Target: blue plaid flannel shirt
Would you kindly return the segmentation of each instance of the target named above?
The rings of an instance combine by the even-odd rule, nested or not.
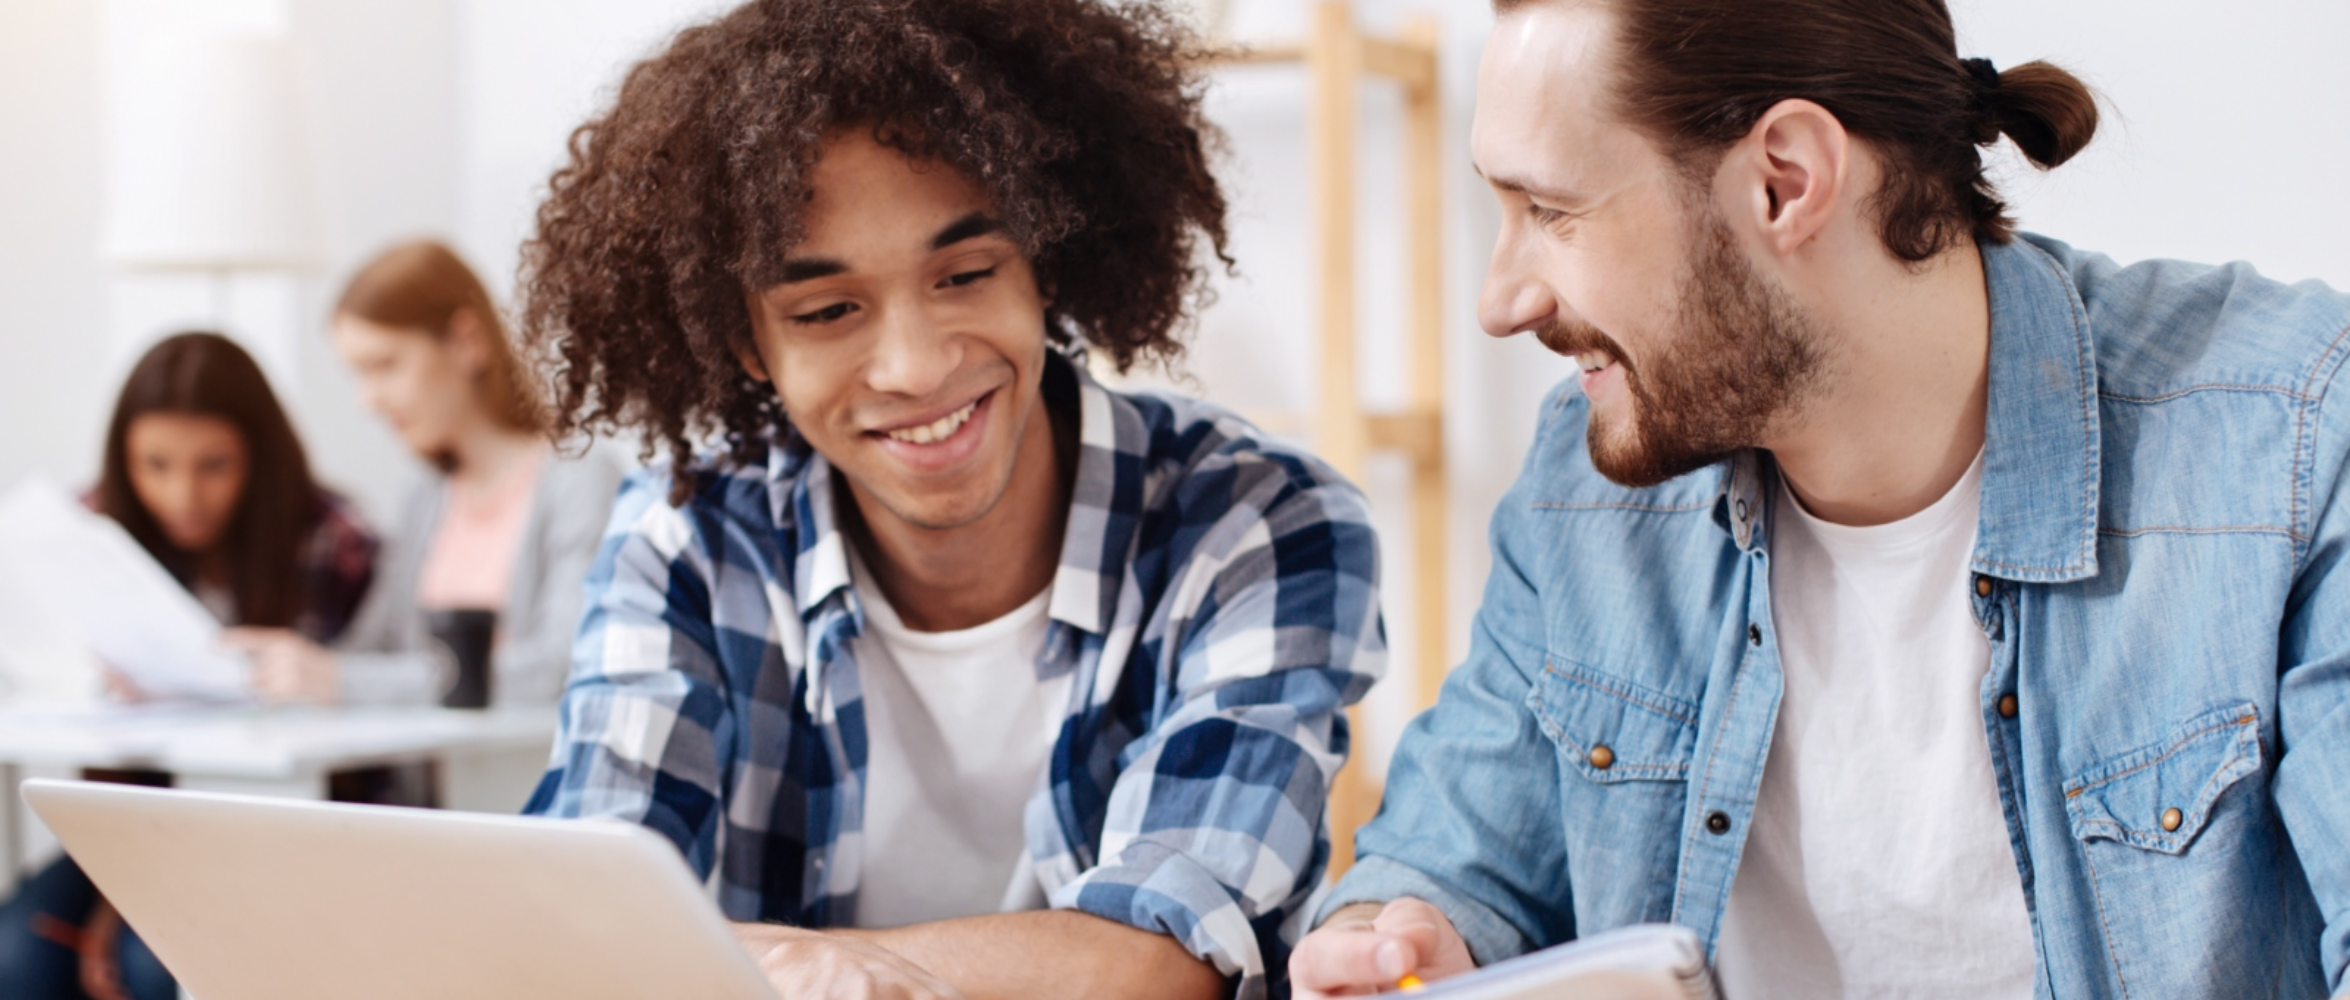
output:
[[[1057,355],[1046,376],[1059,405],[1078,406],[1080,449],[1073,500],[1050,600],[1051,627],[1037,678],[1075,675],[1046,778],[1023,805],[1029,855],[1052,903],[1172,937],[1236,982],[1239,997],[1263,997],[1307,921],[1330,854],[1323,804],[1350,745],[1344,712],[1385,669],[1375,538],[1362,494],[1325,464],[1211,405],[1178,397],[1109,391]],[[625,483],[594,570],[551,767],[526,811],[553,816],[625,818],[669,836],[704,879],[715,873],[718,903],[729,918],[821,927],[853,923],[859,882],[867,732],[852,642],[865,620],[851,581],[828,464],[788,432],[763,469],[708,473],[682,509],[669,504],[670,475],[655,466]]]

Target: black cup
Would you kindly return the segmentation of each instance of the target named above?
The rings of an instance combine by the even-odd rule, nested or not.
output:
[[[441,700],[443,707],[474,709],[487,708],[491,700],[490,659],[497,617],[496,611],[484,609],[447,609],[426,612],[427,628],[433,638],[445,648],[456,667],[456,678]]]

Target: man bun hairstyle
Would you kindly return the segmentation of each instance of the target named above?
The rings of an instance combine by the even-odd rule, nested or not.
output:
[[[2072,159],[2093,139],[2099,118],[2095,100],[2086,86],[2069,72],[2044,61],[2033,61],[2003,71],[1992,71],[1994,81],[1985,113],[1987,132],[1978,144],[1990,145],[2004,133],[2030,161],[2042,169],[2052,169]],[[1988,60],[1972,59],[1967,62],[1989,68]]]
[[[665,447],[675,466],[677,499],[689,488],[696,448],[718,433],[733,464],[755,462],[788,426],[772,388],[745,377],[733,349],[753,336],[745,292],[772,286],[802,229],[811,171],[829,139],[854,128],[913,158],[946,164],[990,195],[993,215],[1033,262],[1053,341],[1087,343],[1117,367],[1178,356],[1184,323],[1204,297],[1208,256],[1227,265],[1224,196],[1207,158],[1217,136],[1202,114],[1196,43],[1177,17],[1152,0],[753,0],[680,34],[627,74],[612,105],[575,132],[523,251],[520,286],[522,334],[552,369],[554,433],[641,432],[648,457]]]
[[[1821,105],[1884,159],[1884,178],[1871,206],[1887,250],[1906,263],[1922,263],[1968,239],[2000,244],[2013,239],[2014,223],[1984,170],[1979,148],[2008,137],[2037,168],[2052,169],[2076,155],[2094,136],[2100,116],[2092,92],[2068,71],[2039,60],[1998,72],[1988,61],[1960,59],[1950,14],[1943,0],[1597,0],[1617,18],[1615,111],[1656,138],[1696,176],[1709,176],[1724,149],[1747,136],[1763,114],[1782,101],[1799,98]],[[1502,14],[1552,0],[1495,0]]]

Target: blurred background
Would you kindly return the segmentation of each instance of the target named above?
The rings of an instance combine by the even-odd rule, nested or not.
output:
[[[156,338],[189,327],[224,329],[259,356],[294,414],[323,478],[356,498],[380,526],[419,467],[361,407],[324,334],[327,299],[359,261],[395,238],[438,234],[461,250],[505,298],[533,212],[569,132],[610,96],[622,70],[681,26],[731,4],[702,0],[0,0],[0,490],[37,471],[74,485],[93,478],[107,408],[127,366]],[[2121,258],[2249,259],[2270,275],[2350,286],[2350,62],[2339,58],[2350,8],[2334,0],[1952,0],[1963,52],[2007,65],[2046,57],[2080,74],[2108,98],[2108,123],[2082,158],[2046,177],[2002,151],[1999,172],[2025,226]],[[1210,110],[1227,131],[1238,276],[1225,278],[1182,369],[1148,377],[1250,412],[1308,411],[1317,351],[1305,77],[1295,66],[1217,69]],[[1492,21],[1484,0],[1358,0],[1355,17],[1375,33],[1417,14],[1440,20],[1444,174],[1450,658],[1461,655],[1487,564],[1483,524],[1528,446],[1536,403],[1571,367],[1524,339],[1497,343],[1477,333],[1473,308],[1496,213],[1465,158],[1476,56]],[[1406,389],[1399,97],[1375,82],[1362,91],[1359,236],[1362,393],[1372,407],[1399,403]],[[1388,540],[1388,623],[1399,677],[1417,671],[1404,464],[1376,457],[1366,478]],[[1239,43],[1278,44],[1306,31],[1308,0],[1225,0],[1223,29]],[[1384,685],[1369,710],[1366,755],[1376,775],[1412,700],[1409,682]],[[190,203],[174,194],[226,178],[235,195]]]

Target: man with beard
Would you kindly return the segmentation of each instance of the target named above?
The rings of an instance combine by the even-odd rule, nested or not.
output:
[[[1503,0],[1481,72],[1473,156],[1505,209],[1480,318],[1494,336],[1528,332],[1581,363],[1580,387],[1549,399],[1526,471],[1493,518],[1494,569],[1469,656],[1396,752],[1383,810],[1290,966],[1300,998],[1373,993],[1634,923],[1674,921],[1699,934],[1730,997],[2318,996],[2341,988],[2350,940],[2350,801],[2339,782],[2350,755],[2350,517],[2350,406],[2331,390],[2350,351],[2350,299],[2315,283],[2285,287],[2241,267],[2117,263],[2011,227],[1977,149],[2006,137],[2044,169],[2077,153],[2097,127],[2092,95],[2060,68],[1960,59],[1941,0]]]

